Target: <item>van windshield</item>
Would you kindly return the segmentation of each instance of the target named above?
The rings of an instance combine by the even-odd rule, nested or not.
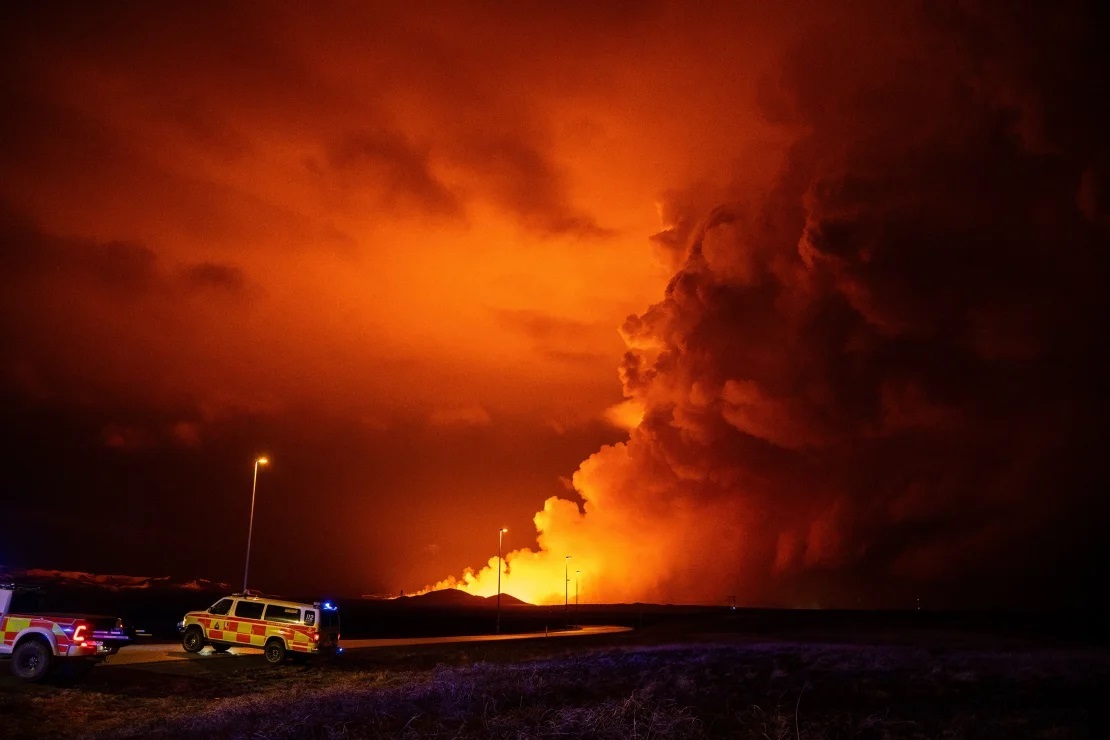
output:
[[[219,601],[207,610],[210,613],[216,615],[224,616],[228,614],[233,602],[232,599],[225,598]]]

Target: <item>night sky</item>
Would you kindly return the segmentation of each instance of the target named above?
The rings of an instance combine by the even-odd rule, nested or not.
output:
[[[255,457],[272,460],[259,474],[250,585],[269,591],[367,594],[457,585],[484,596],[496,590],[497,530],[506,526],[504,591],[537,603],[562,601],[566,571],[588,600],[843,607],[1075,605],[1098,599],[1107,520],[1106,395],[1110,185],[1107,24],[1099,3],[354,3],[306,5],[242,3],[7,3],[0,12],[0,523],[0,565],[241,581]]]

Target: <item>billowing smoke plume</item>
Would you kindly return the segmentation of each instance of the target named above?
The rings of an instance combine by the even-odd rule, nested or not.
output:
[[[620,369],[625,395],[645,411],[627,442],[603,448],[583,463],[572,479],[582,503],[552,497],[535,518],[540,549],[510,552],[502,588],[532,601],[561,601],[567,571],[589,601],[689,601],[851,606],[1012,602],[1033,582],[1057,584],[1060,596],[1083,597],[1090,562],[1103,550],[1093,535],[1107,513],[1099,430],[1105,422],[1105,286],[1108,238],[1105,68],[1084,14],[977,14],[961,10],[816,28],[782,59],[781,77],[765,84],[765,114],[801,134],[790,149],[774,190],[757,198],[744,191],[745,172],[734,172],[735,195],[706,203],[684,192],[665,205],[680,225],[655,237],[681,264],[662,300],[621,328],[628,348]],[[483,570],[443,582],[487,595],[496,589],[496,560]]]

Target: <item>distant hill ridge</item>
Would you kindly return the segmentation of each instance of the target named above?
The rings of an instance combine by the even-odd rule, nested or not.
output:
[[[138,576],[111,574],[96,574],[78,571],[30,568],[16,568],[0,565],[0,582],[14,582],[27,585],[82,586],[99,588],[111,591],[126,591],[151,589],[162,590],[180,590],[204,592],[228,592],[232,587],[228,584],[201,578],[183,579],[166,576]]]
[[[202,578],[184,579],[167,576],[139,576],[115,574],[97,574],[79,571],[31,568],[17,568],[0,565],[0,583],[11,582],[26,585],[78,587],[95,588],[115,592],[128,592],[146,590],[230,593],[234,588],[229,584]],[[447,606],[495,607],[497,596],[481,597],[454,588],[434,591],[418,595],[396,597],[409,603],[430,606]],[[502,607],[529,606],[528,602],[523,601],[507,593],[501,593]]]
[[[423,594],[397,597],[411,602],[426,605],[459,606],[496,606],[497,595],[485,597],[473,595],[459,589],[450,588],[432,591]],[[501,606],[529,606],[530,604],[506,593],[501,593]]]

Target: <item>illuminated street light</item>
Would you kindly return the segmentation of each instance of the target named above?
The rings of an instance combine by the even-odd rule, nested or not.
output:
[[[565,623],[565,627],[569,629],[569,561],[572,556],[568,555],[565,558],[565,606],[564,611]]]
[[[507,532],[507,528],[502,527],[499,531],[498,560],[498,575],[497,598],[497,612],[496,633],[500,634],[500,612],[501,590],[501,572],[503,568],[502,551],[502,540],[503,534]]]
[[[255,504],[255,497],[257,486],[257,479],[259,466],[264,466],[270,463],[266,456],[260,456],[254,462],[254,471],[252,487],[252,493],[246,557],[243,586],[242,593],[247,593],[247,588],[251,542],[253,530],[253,516]]]

